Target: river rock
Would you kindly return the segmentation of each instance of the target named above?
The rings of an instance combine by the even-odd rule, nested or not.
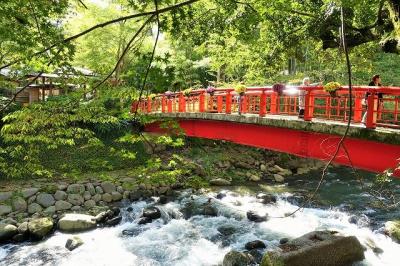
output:
[[[156,207],[149,207],[144,209],[143,208],[143,212],[142,217],[148,217],[152,219],[157,219],[161,217],[161,213],[159,209]]]
[[[39,218],[29,221],[28,226],[29,232],[31,236],[35,239],[40,240],[46,236],[52,230],[53,226],[53,221],[50,217],[46,217],[44,218]]]
[[[102,197],[100,194],[95,194],[91,199],[95,201],[96,202],[97,202],[101,201]]]
[[[28,213],[31,214],[37,213],[42,211],[44,209],[37,203],[33,203],[29,205],[28,208]]]
[[[51,206],[47,207],[44,211],[44,213],[51,215],[55,213],[56,211],[56,210],[55,206]]]
[[[102,188],[105,193],[109,193],[111,194],[112,192],[116,191],[116,187],[113,183],[106,181],[107,182],[103,182],[101,185]]]
[[[129,199],[132,201],[136,201],[140,199],[142,196],[142,194],[140,190],[135,189],[135,190],[130,191],[129,195]]]
[[[267,168],[265,164],[261,164],[260,166],[260,170],[263,172],[266,172],[267,170]]]
[[[385,227],[384,229],[386,234],[390,236],[392,238],[397,242],[400,243],[400,220],[395,220],[393,221],[389,221],[385,223]]]
[[[60,200],[58,201],[56,201],[55,206],[55,210],[58,211],[68,210],[71,209],[72,205],[72,204],[66,201]]]
[[[22,196],[26,199],[31,197],[35,195],[39,190],[38,188],[26,188],[27,189],[23,189],[21,192]]]
[[[72,236],[74,237],[69,238],[66,243],[65,246],[69,251],[71,251],[82,245],[83,245],[84,242],[83,242],[81,238],[77,236]]]
[[[236,251],[229,251],[224,257],[222,265],[225,266],[247,266],[251,264],[252,260],[251,256],[245,253]]]
[[[215,217],[218,216],[218,210],[214,207],[209,204],[206,204],[203,208],[201,213],[202,215]]]
[[[85,191],[83,194],[84,201],[85,200],[87,200],[91,199],[91,195],[89,191]]]
[[[103,194],[104,193],[103,189],[99,186],[96,186],[95,189],[97,194]]]
[[[92,208],[96,206],[96,202],[93,200],[87,200],[86,202],[85,200],[84,207],[88,209]]]
[[[138,224],[141,225],[149,223],[153,222],[151,221],[153,220],[149,217],[143,217],[138,220]]]
[[[246,215],[248,219],[248,220],[259,223],[260,222],[268,221],[267,220],[267,215],[263,216],[261,216],[251,211],[248,211],[246,214]]]
[[[2,205],[4,204],[0,205],[0,216],[6,215],[12,212],[12,207],[8,205]]]
[[[261,193],[256,196],[257,200],[258,198],[260,202],[264,204],[276,203],[277,201],[277,197],[274,195],[262,193]]]
[[[318,266],[322,265],[326,266],[347,265],[351,265],[356,262],[364,259],[364,249],[356,237],[352,236],[342,236],[338,235],[334,232],[326,231],[314,231],[279,246],[282,251],[274,251],[265,253],[260,266],[272,266],[276,265],[291,266],[298,266],[302,265],[313,266]]]
[[[85,190],[85,186],[82,184],[72,184],[68,186],[67,191],[68,194],[83,194]]]
[[[266,245],[260,240],[255,240],[250,242],[249,242],[245,244],[245,247],[247,250],[260,249],[266,248]]]
[[[87,183],[86,186],[86,190],[92,195],[90,196],[94,196],[96,193],[96,191],[94,185],[91,183]]]
[[[6,201],[10,199],[12,196],[12,192],[0,192],[0,202],[2,201]]]
[[[14,198],[12,201],[13,210],[18,212],[25,211],[26,211],[27,207],[27,204],[25,200],[21,197],[16,197],[18,198]]]
[[[55,201],[56,200],[58,201],[67,199],[68,194],[65,191],[59,190],[54,194]]]
[[[262,179],[258,176],[253,174],[251,176],[250,174],[249,181],[256,182],[260,181]]]
[[[283,176],[279,174],[274,174],[273,176],[275,181],[281,183],[283,183],[285,180]]]
[[[112,202],[112,195],[108,193],[104,193],[102,196],[102,200],[105,202],[109,203]]]
[[[16,226],[15,225],[7,224],[0,223],[0,242],[3,242],[11,239],[14,235],[18,234],[18,230]]]
[[[225,224],[227,225],[223,225],[217,228],[218,232],[224,236],[228,236],[233,234],[236,233],[237,229],[233,225]]]
[[[122,220],[122,216],[118,216],[116,217],[115,217],[106,221],[105,224],[108,226],[115,226],[119,224]]]
[[[27,201],[28,205],[35,202],[36,200],[36,196],[33,196],[27,199],[29,200]]]
[[[73,206],[72,208],[71,206],[71,211],[76,212],[78,212],[82,210],[82,207],[80,206]]]
[[[58,227],[61,231],[70,232],[76,232],[88,230],[93,229],[96,227],[96,221],[94,216],[87,215],[83,214],[66,214],[65,216],[60,219],[58,223]]]
[[[50,194],[46,193],[40,193],[36,198],[36,202],[40,204],[41,206],[46,208],[50,206],[54,205],[55,201],[54,197]]]
[[[21,223],[18,227],[18,231],[20,234],[24,234],[24,235],[28,234],[29,230],[28,226],[28,222],[25,222]]]
[[[84,198],[79,194],[69,194],[68,197],[67,201],[73,205],[78,206],[79,206],[83,204],[84,202]]]
[[[123,198],[122,197],[121,193],[120,193],[116,191],[112,192],[111,191],[112,200],[115,201],[119,201]]]
[[[216,186],[227,186],[231,185],[231,182],[225,179],[219,178],[215,179],[210,180],[210,184]]]

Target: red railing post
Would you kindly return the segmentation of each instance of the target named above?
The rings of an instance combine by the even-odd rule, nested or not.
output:
[[[262,89],[262,94],[260,95],[260,99],[259,114],[262,118],[263,117],[266,115],[266,102],[267,104],[265,89]]]
[[[353,119],[355,123],[360,123],[362,120],[362,105],[363,93],[357,92],[355,93],[354,110],[354,115]],[[351,102],[350,104],[352,104]]]
[[[378,100],[377,95],[376,97],[375,92],[372,92],[368,97],[367,101],[368,101],[367,115],[366,122],[366,128],[375,129],[376,127],[377,118]]]
[[[201,113],[205,111],[205,93],[206,92],[202,91],[199,96],[199,112],[201,112]]]
[[[165,113],[166,111],[166,97],[164,96],[163,95],[161,100],[162,102],[162,113]]]
[[[184,98],[183,93],[181,93],[179,94],[178,103],[178,112],[184,112],[184,103],[185,99]]]
[[[173,106],[172,105],[172,101],[169,97],[169,99],[167,99],[167,109],[168,113],[172,113]]]
[[[150,97],[147,97],[147,112],[150,113],[152,112],[152,101]]]
[[[305,97],[305,102],[304,119],[306,121],[311,121],[313,117],[313,102],[312,104],[313,97],[311,96],[311,92],[310,90],[306,90]]]
[[[241,96],[241,102],[240,100],[241,104],[241,113],[247,113],[247,102],[246,95],[242,95],[244,96]]]
[[[226,93],[226,114],[231,114],[232,104],[232,98],[231,91],[228,90]]]
[[[218,113],[222,113],[223,105],[223,100],[222,95],[218,95],[217,98],[217,111]]]
[[[277,114],[278,100],[279,98],[277,92],[274,92],[274,90],[271,94],[271,114]]]

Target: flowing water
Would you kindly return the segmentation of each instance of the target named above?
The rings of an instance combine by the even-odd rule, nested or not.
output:
[[[67,240],[72,235],[58,232],[49,238],[39,243],[16,245],[11,244],[0,247],[0,265],[152,265],[221,265],[225,254],[231,250],[244,250],[245,243],[258,239],[264,242],[269,250],[279,245],[279,240],[284,237],[294,238],[314,230],[327,229],[336,230],[345,234],[357,236],[361,243],[367,247],[364,260],[356,265],[399,265],[400,245],[381,233],[381,228],[384,222],[394,216],[400,217],[397,209],[389,211],[371,208],[371,196],[357,188],[355,181],[346,177],[348,170],[338,169],[328,175],[328,181],[321,191],[320,201],[288,218],[272,218],[282,216],[297,209],[302,197],[297,197],[299,191],[313,188],[317,180],[316,177],[297,181],[287,186],[260,185],[252,187],[229,188],[226,192],[226,197],[220,200],[213,198],[210,204],[218,210],[218,216],[214,217],[199,215],[193,215],[187,219],[183,218],[188,212],[196,213],[195,209],[205,203],[209,197],[215,197],[216,192],[200,195],[194,195],[185,191],[174,201],[160,207],[162,214],[162,218],[145,225],[137,225],[136,221],[139,217],[143,208],[155,203],[142,201],[126,204],[122,207],[123,221],[117,227],[103,228],[77,234],[85,243],[71,252],[64,247]],[[265,205],[256,199],[256,191],[270,190],[279,197],[277,203]],[[245,213],[250,210],[273,217],[261,223],[254,223],[247,220]],[[376,246],[384,251],[379,254],[375,254],[370,246]],[[226,227],[232,234],[221,234],[218,228]],[[129,235],[122,234],[122,230],[129,230]],[[133,207],[133,211],[127,211],[128,206]]]

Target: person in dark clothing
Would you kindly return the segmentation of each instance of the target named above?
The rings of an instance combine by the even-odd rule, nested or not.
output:
[[[367,85],[369,86],[373,86],[378,87],[382,86],[381,82],[381,78],[380,75],[374,75],[371,80],[371,82]],[[378,93],[378,112],[381,110],[383,102],[382,103],[383,93]],[[372,93],[368,92],[367,92],[365,96],[365,101],[367,107],[368,101],[368,96]],[[362,118],[362,123],[366,123],[367,111]]]

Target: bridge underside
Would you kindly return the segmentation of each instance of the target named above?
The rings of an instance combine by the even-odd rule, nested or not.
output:
[[[176,120],[184,131],[187,136],[194,137],[218,140],[225,140],[239,144],[293,154],[302,157],[312,158],[326,161],[330,159],[334,153],[340,140],[341,136],[332,134],[320,133],[288,128],[271,126],[222,121],[188,119],[180,118]],[[390,168],[395,169],[398,162],[397,160],[400,156],[400,145],[383,143],[381,142],[349,137],[344,142],[344,147],[340,148],[339,152],[334,161],[336,163],[348,166],[352,165],[357,168],[375,172],[381,172]],[[146,132],[165,133],[165,130],[159,127],[159,121],[146,126]],[[396,171],[395,176],[400,177],[400,171]]]

